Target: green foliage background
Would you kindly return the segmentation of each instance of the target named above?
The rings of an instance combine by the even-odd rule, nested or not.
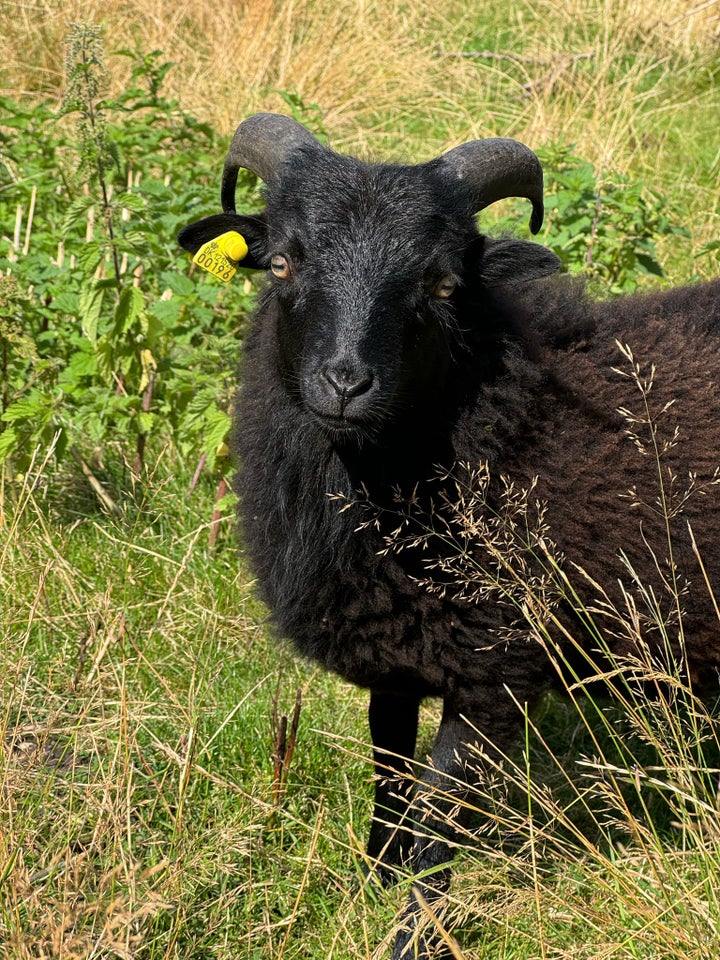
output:
[[[0,258],[0,378],[0,461],[22,475],[37,444],[54,440],[57,460],[82,448],[82,456],[114,447],[137,474],[141,471],[146,442],[167,446],[213,470],[218,453],[224,453],[244,319],[252,306],[256,279],[247,272],[227,286],[191,271],[174,238],[182,225],[218,208],[218,180],[224,143],[209,127],[163,95],[163,82],[171,67],[159,53],[119,52],[132,62],[131,81],[120,97],[102,99],[107,76],[100,28],[75,26],[68,51],[68,88],[61,111],[5,97],[1,99],[0,146],[5,161],[0,171],[0,218],[16,227]],[[604,295],[631,292],[647,276],[662,278],[656,242],[686,233],[669,201],[612,171],[599,175],[567,146],[551,145],[540,151],[547,173],[547,222],[541,239],[559,255],[566,270],[587,275]],[[305,104],[297,94],[282,93],[287,110],[325,136],[320,107]],[[249,174],[239,184],[238,207],[251,210],[261,203],[258,186]],[[494,228],[520,231],[525,213],[519,205]]]
[[[134,466],[142,438],[173,446],[182,456],[205,458],[211,470],[226,438],[243,318],[252,303],[252,280],[224,287],[201,276],[190,278],[187,259],[174,240],[181,225],[217,206],[217,162],[223,145],[211,130],[161,95],[162,78],[169,68],[156,53],[144,57],[124,52],[133,59],[132,82],[118,100],[101,100],[104,67],[99,37],[80,27],[73,69],[78,75],[59,114],[48,106],[1,100],[0,144],[5,161],[0,178],[0,218],[10,224],[17,215],[15,235],[0,257],[2,399],[0,461],[11,459],[14,471],[23,473],[38,442],[46,444],[57,435],[56,454],[61,461],[69,448],[103,451],[115,445]],[[244,184],[247,204],[258,203],[251,185]],[[93,57],[82,61],[93,41]]]

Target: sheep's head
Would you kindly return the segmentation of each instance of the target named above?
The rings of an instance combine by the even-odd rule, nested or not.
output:
[[[240,266],[270,271],[269,297],[277,307],[266,314],[275,324],[278,371],[291,398],[336,437],[374,436],[433,389],[445,375],[467,319],[462,307],[466,287],[479,281],[494,284],[544,275],[557,270],[557,259],[542,247],[514,240],[494,245],[476,232],[474,213],[503,197],[522,196],[532,201],[531,229],[536,233],[542,222],[542,168],[532,151],[515,141],[494,139],[469,142],[428,163],[411,166],[365,163],[339,155],[319,143],[301,124],[281,115],[259,114],[239,125],[225,164],[222,189],[223,213],[188,226],[180,233],[179,242],[193,253],[207,240],[232,229],[244,236],[250,251]],[[267,207],[259,216],[239,216],[235,211],[235,187],[239,168],[255,171],[267,184]]]

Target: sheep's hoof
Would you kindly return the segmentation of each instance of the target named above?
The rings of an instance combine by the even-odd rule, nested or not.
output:
[[[395,942],[391,960],[447,960],[451,956],[444,944],[435,938],[429,939],[413,930],[403,930],[398,933]]]
[[[434,912],[438,902],[438,891],[428,887],[424,884],[416,883],[413,887],[410,899],[403,917],[402,925],[396,936],[391,960],[450,960],[452,954],[443,938],[439,936],[436,924],[429,918],[424,918],[420,900]]]

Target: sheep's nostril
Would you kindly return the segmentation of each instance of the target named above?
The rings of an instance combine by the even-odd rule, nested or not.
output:
[[[372,384],[374,379],[372,372],[367,369],[359,371],[344,367],[326,367],[323,371],[323,376],[338,396],[347,399],[357,396],[368,391]]]

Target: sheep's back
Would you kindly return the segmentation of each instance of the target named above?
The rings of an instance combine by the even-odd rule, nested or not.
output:
[[[598,584],[627,621],[637,614],[648,635],[660,635],[656,617],[664,618],[671,639],[680,635],[676,611],[679,603],[688,655],[697,678],[710,677],[716,686],[720,654],[717,614],[688,530],[690,524],[714,593],[720,598],[720,357],[720,282],[592,305],[585,302],[581,311],[556,327],[544,360],[549,379],[537,397],[532,434],[523,442],[507,447],[502,470],[525,481],[538,476],[537,497],[546,500],[550,534],[569,571],[575,563],[584,570],[572,577],[589,603],[598,599],[600,591],[590,587],[586,577]],[[633,639],[621,628],[614,642],[619,652],[632,647]]]

